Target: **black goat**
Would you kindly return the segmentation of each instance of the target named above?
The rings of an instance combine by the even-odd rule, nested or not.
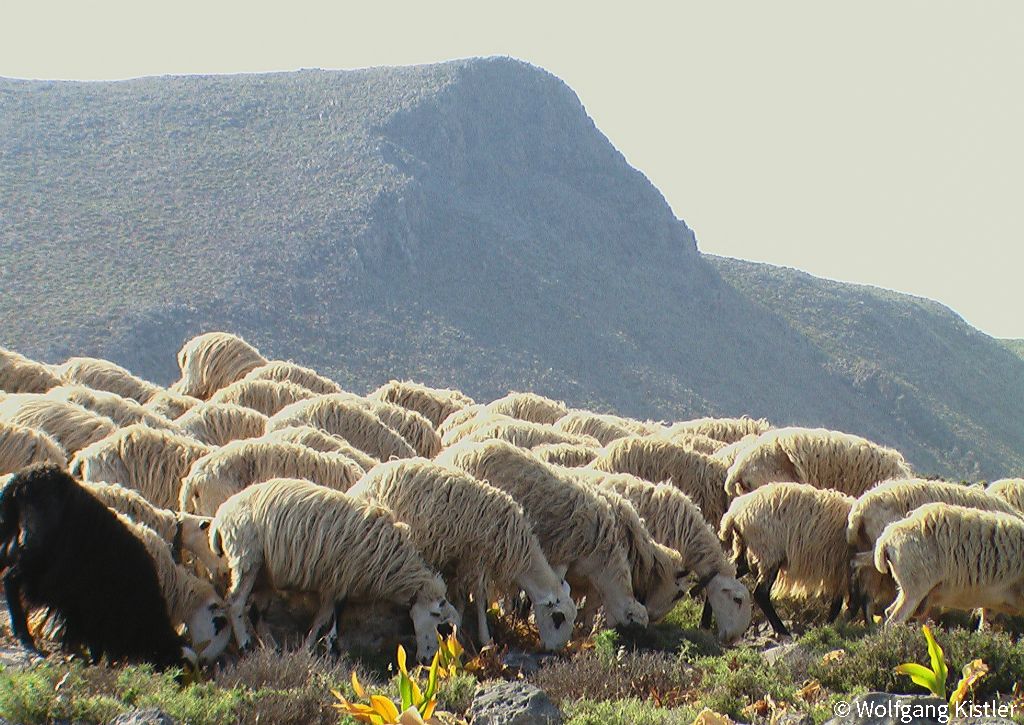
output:
[[[144,545],[101,503],[60,467],[49,464],[27,468],[13,475],[0,492],[0,565],[4,566],[3,585],[14,635],[31,651],[37,651],[27,624],[25,605],[48,608],[60,620],[59,634],[61,645],[72,653],[86,649],[95,663],[104,655],[111,661],[146,661],[160,668],[184,664],[183,655],[190,653],[170,623],[154,565]]]

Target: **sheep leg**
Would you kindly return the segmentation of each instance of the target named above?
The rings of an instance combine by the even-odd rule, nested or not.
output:
[[[477,633],[481,647],[491,644],[491,638],[488,625],[487,616],[487,607],[486,598],[481,592],[477,592],[474,596],[477,615]]]
[[[844,599],[843,595],[840,595],[832,601],[829,611],[827,621],[828,625],[834,623],[837,619],[842,609]]]
[[[251,646],[251,640],[249,636],[245,619],[245,610],[247,601],[257,580],[258,570],[254,569],[244,574],[232,571],[232,582],[228,592],[229,610],[234,636],[240,649],[244,651]]]
[[[4,575],[3,580],[4,591],[7,602],[12,632],[26,650],[33,653],[40,653],[36,647],[28,627],[27,616],[22,599],[22,584],[20,574],[12,568]]]
[[[921,599],[908,597],[902,588],[900,588],[896,600],[886,610],[886,624],[903,623],[910,619],[918,609]]]
[[[777,578],[779,572],[778,567],[769,572],[767,576],[760,581],[753,592],[753,598],[762,610],[776,634],[780,636],[789,637],[790,633],[783,623],[773,606],[771,600],[771,590]]]
[[[978,616],[977,631],[981,632],[988,629],[989,625],[986,614],[986,609],[982,608],[978,610]]]
[[[322,600],[320,608],[315,616],[310,630],[305,642],[305,648],[312,651],[315,647],[320,638],[319,633],[335,613],[335,602],[328,598]]]
[[[712,625],[713,613],[709,598],[706,598],[703,608],[700,624],[700,629],[710,629]]]

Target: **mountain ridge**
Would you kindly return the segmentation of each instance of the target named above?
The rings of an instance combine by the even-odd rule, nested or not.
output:
[[[1024,408],[1013,399],[1011,376],[1024,362],[961,330],[955,320],[927,314],[905,329],[909,345],[978,346],[985,359],[957,354],[957,364],[979,373],[980,394],[946,390],[954,375],[927,382],[938,368],[908,366],[866,331],[875,321],[851,314],[828,327],[826,313],[810,316],[776,298],[779,286],[793,289],[801,301],[821,294],[838,310],[840,291],[779,274],[725,263],[699,253],[696,237],[659,192],[601,133],[572,89],[550,73],[521,62],[497,57],[414,67],[209,77],[172,77],[88,85],[0,80],[0,185],[14,191],[0,201],[0,311],[9,322],[0,343],[53,362],[75,354],[103,355],[161,383],[174,376],[174,351],[190,335],[216,328],[238,331],[271,355],[315,366],[353,390],[368,389],[394,376],[459,387],[479,398],[496,397],[511,388],[532,388],[578,405],[660,418],[747,413],[789,423],[843,428],[900,448],[924,472],[966,477],[996,476],[1024,466],[1017,440],[992,423],[995,414],[1024,431]],[[875,312],[901,317],[914,306],[848,291]],[[860,354],[856,345],[878,352],[885,367]]]

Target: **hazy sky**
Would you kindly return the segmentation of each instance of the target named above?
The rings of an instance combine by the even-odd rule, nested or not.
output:
[[[356,3],[132,2],[24,2],[6,5],[0,43],[0,75],[39,78],[105,79],[171,73],[214,73],[409,64],[480,55],[511,55],[549,69],[575,89],[597,124],[636,167],[642,170],[695,231],[703,251],[792,266],[837,279],[874,284],[939,299],[989,334],[1024,338],[1024,306],[1020,291],[1024,260],[1024,1],[827,1],[619,3],[607,12],[590,2],[398,2]]]

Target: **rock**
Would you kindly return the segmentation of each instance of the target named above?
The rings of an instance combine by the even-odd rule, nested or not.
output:
[[[917,725],[946,725],[949,721],[948,705],[942,700],[931,696],[915,695],[899,695],[886,693],[872,692],[855,698],[849,703],[839,702],[833,708],[835,717],[827,721],[826,725],[902,725],[911,721]]]
[[[800,659],[806,658],[807,654],[807,649],[797,643],[787,643],[768,648],[761,653],[768,665],[773,665],[780,661],[785,664],[789,664]]]
[[[559,710],[543,691],[528,683],[521,681],[514,681],[479,689],[476,694],[467,714],[469,723],[473,725],[561,725],[562,717]]]
[[[110,721],[109,725],[178,725],[177,721],[170,716],[156,708],[151,708],[142,710],[134,710],[120,715]]]
[[[777,717],[772,720],[772,725],[814,725],[814,721],[812,717],[806,713],[786,713]]]
[[[557,659],[557,655],[547,654],[539,654],[523,652],[510,652],[502,658],[503,664],[512,669],[517,670],[524,676],[529,676],[536,673],[545,662]]]

